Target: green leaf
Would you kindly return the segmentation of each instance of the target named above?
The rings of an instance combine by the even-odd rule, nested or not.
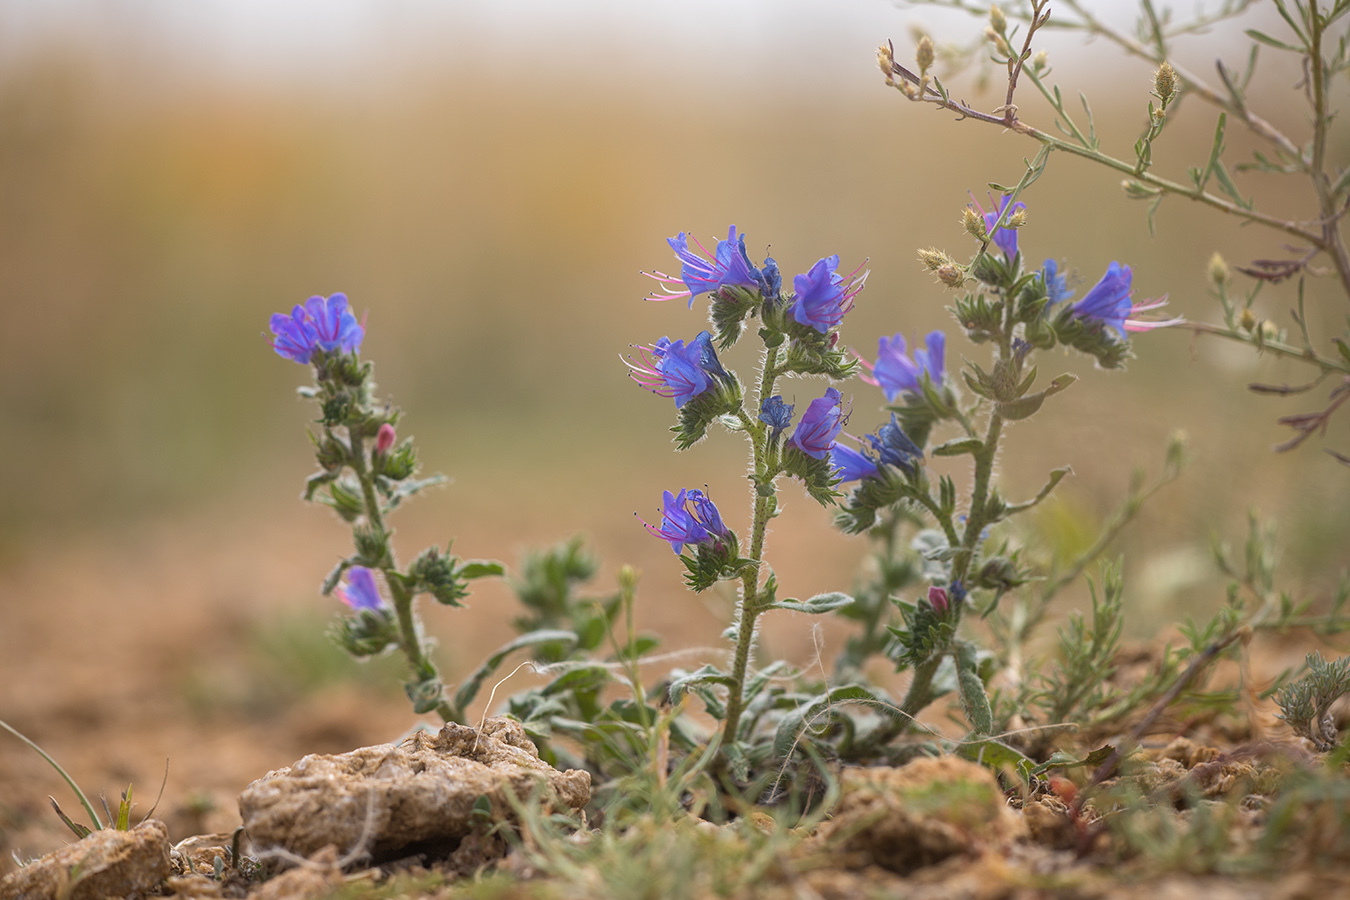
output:
[[[996,739],[989,738],[980,740],[962,742],[955,747],[956,755],[996,771],[1014,770],[1025,779],[1028,771],[1035,765],[1033,761],[1016,749]]]
[[[996,410],[1000,416],[1006,420],[1013,421],[1027,418],[1038,411],[1045,399],[1066,389],[1077,380],[1076,376],[1066,373],[1054,379],[1047,388],[1037,393],[1026,396],[1013,401],[1001,402],[996,405]]]
[[[505,566],[500,562],[488,560],[472,560],[464,562],[458,570],[457,574],[464,579],[475,579],[484,577],[503,576],[505,572]]]
[[[855,599],[849,595],[841,592],[829,592],[816,595],[805,601],[796,600],[791,598],[769,604],[768,608],[782,609],[811,614],[821,614],[830,612],[852,604]]]
[[[488,677],[496,671],[507,656],[519,650],[534,646],[564,642],[575,645],[578,637],[573,632],[559,629],[542,629],[521,635],[501,647],[490,656],[462,682],[455,696],[454,706],[462,711],[472,702]]]
[[[774,739],[774,756],[785,760],[795,748],[800,734],[817,720],[823,717],[827,718],[833,715],[832,708],[838,704],[846,702],[864,702],[875,710],[895,709],[885,698],[864,685],[853,684],[837,687],[788,713],[780,720]]]
[[[1107,760],[1116,749],[1113,745],[1108,744],[1096,749],[1081,759],[1076,759],[1071,755],[1063,751],[1057,751],[1046,761],[1029,769],[1030,773],[1038,775],[1054,769],[1065,769],[1083,766],[1098,767]]]
[[[1304,53],[1304,48],[1292,45],[1282,41],[1278,40],[1255,29],[1248,29],[1244,32],[1249,38],[1271,47],[1300,54]]]
[[[1222,192],[1228,196],[1240,207],[1250,210],[1253,206],[1252,201],[1243,198],[1241,194],[1222,161],[1218,161],[1215,168],[1214,173],[1219,183]]]
[[[940,457],[955,456],[965,454],[977,454],[983,447],[983,442],[979,439],[974,437],[950,440],[931,449],[931,456]]]
[[[729,674],[723,672],[710,665],[705,665],[699,669],[673,679],[669,687],[669,695],[672,702],[676,702],[687,692],[693,688],[700,685],[716,684],[730,687],[735,684],[734,678]]]

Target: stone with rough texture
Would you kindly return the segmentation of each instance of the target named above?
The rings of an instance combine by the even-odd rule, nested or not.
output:
[[[590,775],[584,771],[559,772],[539,758],[537,750],[516,721],[500,718],[486,720],[481,730],[451,723],[437,733],[419,732],[398,744],[367,747],[339,755],[309,755],[287,768],[272,772],[249,785],[239,797],[240,812],[250,841],[256,852],[279,850],[307,858],[328,844],[336,846],[341,854],[381,862],[424,853],[440,858],[454,851],[463,838],[484,825],[474,817],[475,804],[484,796],[491,805],[490,822],[513,818],[507,794],[522,798],[538,793],[555,809],[580,809],[590,800]]]
[[[860,856],[860,860],[904,875],[958,855],[972,857],[1007,844],[1024,833],[1026,825],[1006,807],[1005,798],[992,773],[984,767],[953,756],[917,758],[901,768],[882,767],[844,770],[841,774],[841,797],[830,818],[818,831],[816,838],[839,851]]]
[[[101,900],[106,897],[129,897],[143,895],[161,885],[170,874],[170,846],[165,825],[157,820],[147,820],[127,831],[108,829],[93,832],[84,838],[50,853],[6,876],[0,882],[0,900]]]

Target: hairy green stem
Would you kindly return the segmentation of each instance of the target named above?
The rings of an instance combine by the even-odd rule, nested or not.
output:
[[[361,435],[356,428],[348,427],[351,456],[351,465],[362,487],[367,522],[380,536],[383,544],[384,556],[380,563],[391,598],[399,628],[400,646],[417,681],[423,683],[434,680],[441,688],[440,697],[434,710],[446,722],[462,720],[462,714],[446,699],[437,669],[425,652],[418,630],[413,607],[413,598],[398,575],[396,562],[385,525],[373,475],[366,463],[365,452]]]
[[[723,733],[723,747],[734,741],[742,712],[744,684],[754,641],[755,620],[763,610],[759,582],[762,566],[763,551],[768,522],[776,512],[776,465],[771,466],[769,449],[770,429],[759,425],[742,410],[739,417],[750,441],[753,497],[751,542],[746,557],[752,561],[742,574],[740,602],[737,621],[737,639]],[[772,393],[779,352],[778,345],[765,348],[757,394],[753,399],[758,409]]]

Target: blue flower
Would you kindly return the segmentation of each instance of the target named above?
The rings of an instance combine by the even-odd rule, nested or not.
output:
[[[810,457],[817,459],[824,459],[842,428],[845,418],[841,408],[842,395],[836,388],[828,388],[822,397],[813,400],[799,422],[789,442]]]
[[[623,361],[630,369],[630,377],[640,385],[660,396],[674,398],[677,408],[682,408],[688,401],[713,387],[718,379],[728,380],[729,376],[718,360],[710,333],[704,330],[687,344],[683,340],[671,341],[665,336],[653,345],[637,347],[641,359],[628,358]]]
[[[836,474],[842,483],[873,477],[878,474],[878,465],[866,455],[841,443],[837,442],[830,448],[830,458]]]
[[[1142,305],[1134,305],[1131,300],[1132,290],[1132,272],[1129,266],[1123,266],[1113,260],[1103,278],[1088,291],[1084,298],[1073,305],[1069,310],[1077,317],[1096,321],[1116,331],[1121,339],[1126,339],[1128,331],[1145,331],[1181,323],[1183,319],[1179,317],[1167,320],[1144,321],[1133,318],[1136,313],[1161,307],[1167,303],[1166,296]]]
[[[794,406],[784,402],[781,396],[776,395],[763,402],[758,420],[768,424],[775,436],[779,434],[791,424]]]
[[[791,312],[793,317],[798,323],[809,326],[823,334],[838,326],[847,312],[853,307],[856,295],[864,288],[867,273],[858,274],[856,269],[847,284],[836,271],[839,261],[837,254],[816,261],[808,273],[794,276],[795,299]]]
[[[1071,297],[1074,292],[1069,290],[1067,286],[1066,276],[1058,272],[1057,264],[1054,259],[1047,259],[1044,264],[1042,272],[1042,278],[1047,294],[1047,306],[1056,304]]]
[[[1009,261],[1015,258],[1018,252],[1018,231],[1007,226],[1007,218],[1004,224],[992,237],[993,243],[1001,249]],[[1004,194],[993,211],[987,212],[976,202],[975,206],[982,215],[987,232],[992,230],[996,221],[1007,206],[1010,196]],[[1009,219],[1015,212],[1026,210],[1024,202],[1016,201],[1008,215]]]
[[[888,402],[894,402],[902,391],[920,393],[922,376],[926,373],[935,385],[941,385],[944,373],[945,334],[941,331],[935,331],[926,336],[926,350],[916,350],[912,359],[906,353],[907,347],[903,334],[899,333],[890,338],[883,337],[879,339],[877,360],[875,365],[860,357],[860,361],[873,374],[861,376],[863,381],[882,387]]]
[[[639,519],[651,535],[669,542],[676,555],[681,553],[685,544],[698,544],[710,539],[709,531],[695,516],[688,507],[688,491],[682,490],[677,496],[668,491],[663,492],[663,508],[660,526],[655,526]],[[712,506],[709,500],[706,505]],[[711,511],[716,512],[714,506]]]
[[[368,610],[376,611],[383,607],[383,601],[380,595],[371,569],[360,566],[352,566],[347,571],[348,588],[337,587],[336,592],[341,600],[355,611]]]
[[[275,314],[271,317],[270,328],[274,337],[270,344],[278,354],[302,364],[308,364],[316,350],[352,352],[358,351],[365,332],[348,308],[346,294],[336,293],[330,297],[312,296],[304,306],[295,306],[290,316]]]
[[[914,460],[922,458],[923,452],[901,429],[893,412],[890,423],[883,425],[875,435],[867,435],[866,438],[876,453],[881,463],[892,465],[910,473],[914,472]]]
[[[731,533],[729,529],[725,526],[715,505],[702,490],[690,489],[685,492],[694,518],[702,525],[711,536],[718,537],[724,537]]]
[[[695,239],[695,244],[702,255],[690,249],[688,236],[683,231],[667,241],[682,265],[679,278],[659,272],[648,273],[650,277],[661,283],[664,293],[650,299],[663,300],[688,297],[690,309],[698,294],[716,291],[728,286],[758,289],[765,297],[776,296],[781,279],[775,262],[768,257],[763,272],[751,262],[746,251],[744,235],[737,235],[736,227],[732,224],[726,240],[717,242],[711,261],[707,257],[707,251]],[[674,285],[683,285],[683,290],[671,290]]]

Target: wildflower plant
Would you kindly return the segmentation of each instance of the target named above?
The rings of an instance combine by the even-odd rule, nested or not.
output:
[[[729,672],[711,664],[675,679],[673,693],[696,692],[721,725],[722,749],[744,774],[751,759],[764,758],[754,728],[774,724],[773,759],[787,756],[816,719],[840,720],[839,704],[854,700],[884,712],[881,724],[846,740],[855,751],[874,750],[912,724],[916,715],[955,684],[974,735],[992,736],[995,721],[984,686],[989,654],[960,633],[962,618],[976,604],[986,615],[1009,592],[1033,578],[1014,554],[990,547],[989,528],[1045,499],[1069,469],[1055,469],[1037,495],[1017,503],[1004,498],[993,474],[1005,423],[1029,418],[1076,379],[1067,373],[1040,385],[1033,355],[1061,345],[1080,351],[1104,368],[1119,368],[1130,356],[1129,333],[1178,321],[1147,321],[1138,314],[1165,302],[1135,303],[1131,268],[1112,261],[1098,285],[1072,304],[1052,258],[1039,266],[1027,264],[1017,241],[1028,211],[1020,196],[1041,172],[1037,165],[986,210],[972,204],[964,215],[978,248],[967,264],[935,249],[919,256],[946,286],[966,289],[949,309],[970,342],[989,347],[990,362],[950,365],[947,334],[932,331],[912,353],[903,333],[880,338],[874,362],[847,348],[839,331],[867,276],[838,274],[838,257],[825,257],[791,280],[793,292],[783,292],[775,260],[754,264],[734,226],[711,253],[694,253],[684,233],[668,241],[682,266],[681,277],[653,274],[664,290],[654,299],[709,297],[708,318],[717,334],[703,330],[687,343],[662,338],[626,361],[637,384],[676,403],[675,444],[685,450],[718,421],[750,444],[751,520],[743,539],[701,490],[665,491],[660,520],[643,525],[680,555],[690,589],[702,591],[723,580],[737,585],[739,601],[728,635],[735,645]],[[880,527],[887,550],[881,585],[920,588],[915,600],[900,599],[887,587],[864,592],[865,603],[837,591],[803,601],[778,599],[779,583],[765,556],[766,526],[778,510],[779,481],[795,478],[822,505],[838,505],[837,526],[852,534]],[[837,613],[863,623],[866,633],[852,643],[839,670],[855,680],[839,686],[809,685],[793,700],[751,673],[758,616],[774,609]],[[845,432],[853,410],[836,384],[855,376],[882,390],[887,416],[860,439]],[[758,384],[748,391],[716,355],[739,341],[756,318],[760,349]],[[908,695],[898,704],[862,678],[862,664],[876,652],[914,673]],[[969,457],[973,478],[965,496],[951,477],[929,474],[930,457]],[[816,376],[832,383],[804,406],[784,401],[781,379]],[[894,534],[901,521],[918,523],[919,565],[897,563]]]
[[[441,476],[417,479],[418,461],[411,437],[398,440],[399,409],[374,399],[373,365],[358,356],[366,332],[348,306],[346,295],[314,296],[290,313],[271,316],[271,344],[279,356],[313,368],[314,385],[299,388],[300,395],[319,404],[320,415],[310,435],[319,469],[307,479],[303,499],[324,504],[352,527],[354,550],[329,573],[322,585],[323,595],[335,594],[352,611],[333,632],[339,644],[359,659],[398,649],[410,665],[405,690],[416,713],[437,713],[446,721],[464,721],[463,697],[450,698],[432,657],[432,641],[426,636],[415,607],[416,597],[426,595],[444,606],[461,606],[471,580],[505,573],[500,562],[466,561],[436,546],[425,549],[408,567],[399,566],[387,517],[407,499],[444,480]]]

